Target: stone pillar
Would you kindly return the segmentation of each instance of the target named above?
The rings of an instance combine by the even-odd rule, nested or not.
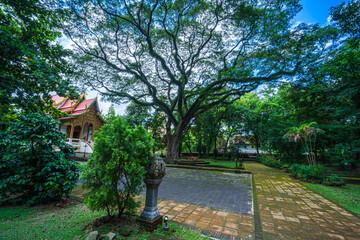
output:
[[[164,161],[160,157],[156,156],[146,167],[147,173],[145,181],[146,187],[146,198],[145,207],[138,220],[141,224],[146,230],[151,231],[155,230],[159,224],[162,224],[162,216],[161,216],[157,206],[158,188],[162,180],[166,173],[166,166]]]
[[[74,129],[74,125],[73,124],[69,125],[71,126],[70,137],[71,138],[73,138]]]
[[[80,136],[79,134],[79,139],[82,139],[84,128],[85,124],[83,124],[79,126],[81,126],[81,127]],[[84,118],[84,116],[81,117]],[[82,120],[82,122],[83,122],[83,121]]]
[[[140,216],[142,219],[153,220],[159,217],[160,213],[157,206],[158,190],[159,185],[162,181],[162,179],[145,179],[146,189],[146,198],[145,207],[143,211]]]

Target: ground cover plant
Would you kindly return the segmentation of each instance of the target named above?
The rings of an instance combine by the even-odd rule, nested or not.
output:
[[[307,183],[303,183],[305,186],[316,192],[335,203],[351,212],[355,213],[359,215],[360,215],[360,185],[352,184],[346,184],[345,186],[341,187],[326,186],[319,184]]]

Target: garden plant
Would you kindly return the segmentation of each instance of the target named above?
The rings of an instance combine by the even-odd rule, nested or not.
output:
[[[138,205],[134,198],[134,196],[140,193],[143,188],[143,182],[146,173],[145,166],[149,161],[151,157],[151,152],[154,142],[150,134],[141,126],[134,128],[121,118],[116,116],[110,123],[103,126],[101,130],[95,133],[95,140],[94,151],[87,163],[83,165],[81,179],[83,186],[87,191],[85,199],[85,202],[91,210],[105,210],[110,218],[116,212],[118,217],[121,217],[124,211],[132,212]]]

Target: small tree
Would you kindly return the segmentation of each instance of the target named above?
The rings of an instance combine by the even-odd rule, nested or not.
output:
[[[289,140],[293,140],[294,142],[298,142],[300,141],[303,145],[305,149],[306,153],[306,155],[309,165],[311,165],[315,166],[316,164],[316,157],[314,153],[315,149],[316,135],[316,133],[324,131],[320,129],[315,127],[311,126],[317,123],[313,122],[308,124],[303,124],[298,127],[293,127],[288,130],[287,134],[284,135],[284,138],[286,138]]]
[[[141,192],[142,188],[142,183],[146,174],[145,167],[151,156],[151,150],[154,142],[149,133],[141,126],[134,129],[124,120],[117,116],[112,122],[103,126],[100,132],[95,132],[95,140],[94,151],[89,160],[84,166],[81,178],[84,188],[88,190],[86,197],[85,202],[91,210],[106,210],[109,217],[117,210],[120,218],[126,208],[131,211],[137,206],[133,197]]]
[[[35,113],[29,112],[23,115],[20,115],[16,121],[8,123],[8,128],[6,132],[0,132],[0,198],[5,199],[9,197],[14,202],[22,202],[30,204],[52,200],[58,200],[61,196],[68,195],[75,186],[78,179],[78,171],[76,163],[72,160],[69,160],[64,157],[72,153],[73,149],[65,143],[65,135],[56,129],[57,122],[53,118],[42,113]],[[60,150],[56,152],[55,147]]]

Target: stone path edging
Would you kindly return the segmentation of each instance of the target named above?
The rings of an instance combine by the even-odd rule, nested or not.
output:
[[[216,168],[208,167],[196,166],[182,165],[170,164],[166,164],[166,167],[175,168],[195,169],[198,170],[216,171],[221,172],[227,172],[240,174],[241,173],[247,174],[251,174],[251,171],[246,170],[242,169],[223,168]]]
[[[254,176],[253,175],[252,179],[253,201],[254,223],[254,231],[255,239],[257,240],[261,240],[263,239],[262,234],[262,229],[260,216],[260,212],[259,212],[257,196],[255,181]]]

